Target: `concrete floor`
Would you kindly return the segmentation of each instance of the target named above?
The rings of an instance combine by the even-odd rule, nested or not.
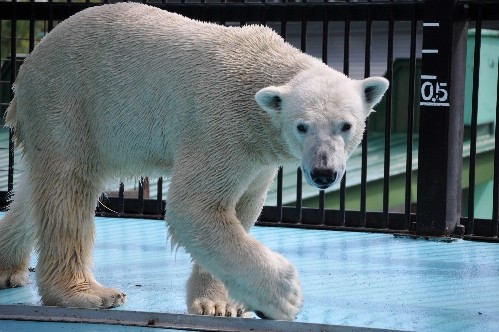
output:
[[[267,227],[254,227],[252,235],[293,262],[300,272],[304,296],[304,306],[296,321],[300,322],[385,329],[425,331],[499,331],[499,244],[458,240],[450,243],[402,238],[387,234],[310,230]],[[165,224],[161,221],[133,219],[96,218],[97,232],[94,256],[94,274],[102,284],[119,288],[127,293],[128,303],[117,310],[185,314],[186,310],[184,289],[191,265],[189,256],[181,249],[172,252],[167,240]],[[27,322],[0,319],[0,331],[115,331],[117,327],[112,325]],[[28,287],[0,290],[0,305],[18,304],[40,306],[36,285],[32,284]],[[134,327],[119,327],[124,331],[137,331],[146,329]],[[35,272],[31,272],[31,279],[35,280]],[[36,256],[31,262],[35,266]]]

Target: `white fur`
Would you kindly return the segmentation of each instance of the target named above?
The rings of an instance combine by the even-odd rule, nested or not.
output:
[[[166,221],[172,241],[185,247],[196,262],[188,286],[188,307],[190,313],[232,315],[242,310],[256,310],[273,319],[294,319],[303,304],[297,270],[288,262],[247,234],[259,215],[268,189],[279,165],[290,162],[301,163],[309,183],[318,186],[310,174],[321,168],[343,175],[346,159],[361,140],[366,116],[388,87],[383,78],[353,81],[286,43],[268,28],[257,26],[231,28],[195,21],[148,6],[131,3],[96,7],[82,11],[56,27],[27,58],[16,81],[15,97],[8,110],[6,121],[15,131],[16,143],[23,148],[27,169],[9,211],[0,225],[0,288],[26,285],[29,255],[35,241],[39,252],[37,279],[42,301],[48,305],[87,307],[113,307],[123,303],[126,297],[121,291],[101,287],[90,271],[94,230],[93,217],[95,204],[105,180],[111,176],[150,175],[171,175]],[[307,133],[296,132],[299,123],[307,124]],[[346,121],[352,125],[348,133],[340,130]]]

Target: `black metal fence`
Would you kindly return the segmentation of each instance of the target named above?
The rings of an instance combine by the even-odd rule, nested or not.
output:
[[[499,224],[499,157],[496,153],[499,140],[494,126],[497,122],[499,85],[497,79],[499,51],[483,64],[483,35],[499,29],[499,3],[495,1],[458,1],[454,0],[398,1],[385,0],[272,2],[268,1],[164,1],[141,1],[197,19],[233,25],[258,23],[269,25],[295,46],[354,78],[384,74],[392,83],[385,98],[368,121],[367,129],[361,146],[351,159],[347,173],[340,186],[327,191],[311,192],[302,185],[301,171],[281,169],[259,221],[260,225],[396,232],[413,232],[426,235],[462,235],[469,239],[497,240]],[[10,88],[24,53],[30,52],[41,37],[60,21],[87,7],[97,5],[102,1],[53,1],[0,2],[1,110],[5,110],[11,97]],[[97,215],[161,218],[165,210],[163,178],[155,181],[156,193],[153,199],[144,194],[149,189],[139,180],[135,197],[128,197],[125,185],[121,184],[116,194],[101,197]],[[5,165],[0,166],[6,182],[0,203],[6,207],[7,192],[14,188],[16,171],[14,150],[12,143],[3,150]],[[493,79],[486,82],[487,86],[494,86],[494,100],[492,121],[481,121],[482,105],[479,87],[483,77],[490,74]],[[475,188],[484,184],[486,200],[479,205],[485,216],[476,214],[477,200]],[[472,53],[468,48],[472,39]]]

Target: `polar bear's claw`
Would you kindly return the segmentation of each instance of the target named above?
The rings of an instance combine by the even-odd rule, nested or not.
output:
[[[245,311],[242,305],[229,301],[230,302],[220,301],[216,302],[211,300],[205,299],[199,299],[194,301],[189,312],[194,314],[211,316],[226,317],[237,317],[248,318],[250,315],[250,313]]]
[[[109,298],[104,298],[102,299],[101,308],[106,309],[112,308],[120,306],[126,302],[126,294],[113,289],[109,289],[118,293],[111,295],[111,297]]]

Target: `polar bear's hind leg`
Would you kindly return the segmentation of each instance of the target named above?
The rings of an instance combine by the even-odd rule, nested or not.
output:
[[[126,295],[118,290],[101,286],[94,278],[90,270],[95,228],[94,221],[94,211],[96,202],[101,189],[96,179],[83,171],[81,167],[57,167],[56,159],[51,158],[51,163],[36,162],[33,172],[37,169],[37,174],[44,174],[32,179],[34,213],[36,217],[39,254],[37,269],[37,278],[40,294],[44,305],[55,305],[69,307],[96,308],[107,308],[119,306],[125,302]]]
[[[26,184],[27,178],[27,173],[19,185],[15,196],[15,200],[11,205],[3,220],[0,220],[0,288],[17,287],[24,286],[29,283],[28,270],[30,257],[34,243],[34,229],[32,212],[29,195],[29,188]]]

